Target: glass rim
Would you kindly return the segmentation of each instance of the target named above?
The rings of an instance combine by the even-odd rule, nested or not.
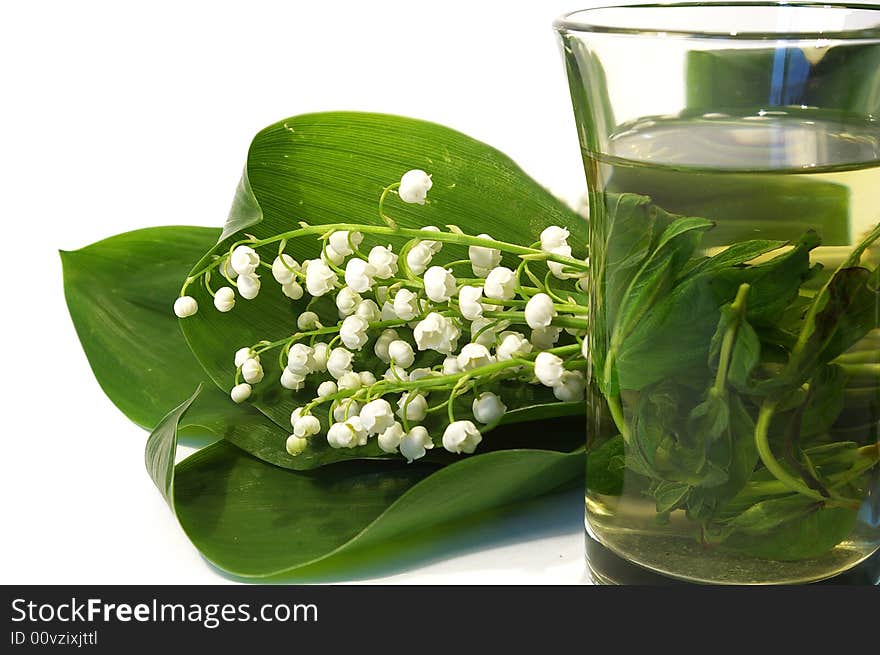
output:
[[[572,11],[562,15],[553,22],[553,27],[560,32],[608,34],[617,35],[648,35],[660,37],[673,37],[719,39],[733,41],[773,40],[777,41],[820,40],[855,40],[880,38],[880,5],[863,3],[768,0],[726,0],[721,2],[684,2],[607,5]],[[683,29],[639,28],[628,27],[623,24],[595,24],[590,22],[588,16],[602,11],[689,8],[728,8],[733,7],[762,7],[782,9],[812,9],[821,10],[850,9],[877,13],[878,25],[854,30],[804,31],[716,31]]]

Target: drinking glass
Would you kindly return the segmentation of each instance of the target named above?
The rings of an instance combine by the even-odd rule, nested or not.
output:
[[[880,267],[880,7],[867,5],[748,2],[607,7],[574,12],[557,21],[589,191],[590,311],[589,345],[591,400],[587,447],[586,518],[588,564],[595,581],[606,583],[678,581],[725,584],[793,584],[833,579],[877,584],[880,537]]]

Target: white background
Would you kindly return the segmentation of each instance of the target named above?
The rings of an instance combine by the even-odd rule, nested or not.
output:
[[[447,124],[502,149],[560,197],[575,198],[584,185],[563,70],[550,22],[560,13],[592,4],[587,0],[394,2],[42,2],[3,2],[0,16],[0,179],[5,240],[2,247],[2,415],[0,583],[223,583],[229,580],[204,561],[185,537],[142,467],[145,434],[116,410],[94,380],[65,308],[58,249],[73,250],[121,231],[168,224],[222,225],[251,140],[259,129],[283,117],[318,110],[355,109],[411,115]],[[580,493],[545,500],[500,522],[483,525],[396,564],[357,572],[355,579],[415,583],[584,583]]]

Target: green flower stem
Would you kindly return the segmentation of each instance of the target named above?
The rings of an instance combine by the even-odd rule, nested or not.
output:
[[[773,454],[769,444],[769,426],[776,408],[776,402],[768,399],[761,406],[755,428],[755,443],[761,461],[771,474],[780,482],[792,491],[799,493],[815,500],[824,502],[828,499],[817,491],[809,487],[805,483],[791,475],[779,462]]]
[[[739,288],[731,308],[735,319],[725,332],[722,342],[719,359],[719,364],[714,383],[709,393],[717,398],[723,394],[733,348],[740,324],[745,319],[747,298],[750,288],[750,284],[744,283]]]
[[[561,316],[552,318],[551,325],[558,327],[564,327],[576,329],[587,330],[588,324],[586,320],[571,317]],[[510,320],[519,323],[525,323],[525,312],[511,311],[507,311],[486,311],[482,314],[488,318],[496,318]]]

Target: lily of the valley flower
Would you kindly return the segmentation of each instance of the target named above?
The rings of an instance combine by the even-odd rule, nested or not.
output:
[[[433,254],[439,253],[443,247],[443,241],[425,240],[419,242],[424,245],[430,249]],[[424,226],[420,228],[422,231],[435,232],[439,232],[441,231],[439,227],[432,225]]]
[[[224,313],[229,311],[235,306],[235,296],[234,291],[231,287],[225,286],[218,289],[215,294],[213,302],[217,310]]]
[[[534,364],[534,372],[539,381],[546,386],[553,387],[560,384],[564,370],[562,359],[552,353],[542,352],[537,355]]]
[[[462,371],[472,370],[492,363],[494,359],[485,345],[478,343],[469,343],[464,346],[458,355],[457,359],[459,367]]]
[[[337,384],[332,380],[326,380],[319,385],[317,389],[317,398],[326,398],[336,394],[338,390]]]
[[[185,318],[196,314],[198,310],[198,303],[192,296],[183,296],[176,299],[173,307],[175,315],[179,318]]]
[[[414,353],[412,347],[408,342],[398,339],[390,343],[388,347],[388,353],[391,361],[395,364],[403,368],[407,368],[413,364],[414,360]]]
[[[328,444],[334,448],[352,448],[366,444],[368,435],[362,424],[360,417],[357,415],[353,415],[343,422],[338,422],[333,424],[328,431],[327,438]]]
[[[456,281],[451,271],[440,266],[432,266],[424,273],[424,284],[425,292],[429,299],[435,302],[440,303],[448,302],[451,297],[456,293]]]
[[[499,265],[502,259],[501,251],[492,247],[476,246],[471,245],[468,249],[468,254],[475,277],[485,278],[495,268]],[[491,236],[487,234],[479,234],[479,238],[494,240]]]
[[[414,422],[422,421],[427,415],[427,408],[428,410],[427,400],[423,394],[412,392],[404,392],[398,401],[398,406],[397,415],[402,418],[406,418],[407,421]]]
[[[481,433],[471,421],[461,420],[449,424],[444,432],[443,439],[443,445],[446,450],[453,453],[473,453],[482,439]]]
[[[334,231],[329,237],[329,245],[338,253],[344,256],[348,256],[353,254],[352,246],[357,247],[362,243],[364,237],[362,233],[357,231],[351,231],[343,230],[341,231]]]
[[[410,463],[425,456],[427,450],[433,449],[434,445],[426,428],[422,426],[415,426],[409,430],[400,442],[399,447],[400,452],[407,460]]]
[[[250,358],[245,361],[241,368],[242,376],[248,384],[253,384],[259,383],[264,378],[264,371],[258,359]]]
[[[355,314],[369,323],[369,322],[378,321],[381,317],[381,313],[378,306],[376,304],[372,299],[365,299],[360,302],[355,310]]]
[[[431,176],[424,171],[419,169],[415,169],[405,172],[401,178],[398,193],[403,202],[424,205],[426,199],[427,193],[433,186]]]
[[[302,286],[297,281],[292,281],[282,285],[282,291],[284,295],[293,300],[298,300],[302,298],[304,294]]]
[[[259,355],[255,353],[250,347],[244,347],[235,352],[234,363],[237,368],[242,366],[247,360],[252,358],[259,361]]]
[[[505,361],[525,355],[532,351],[533,346],[525,336],[517,332],[503,332],[501,335],[501,342],[496,349],[496,356],[499,361]]]
[[[315,312],[310,311],[306,311],[299,314],[297,318],[297,327],[301,330],[312,330],[321,327],[319,320],[319,318]]]
[[[561,329],[553,326],[532,329],[530,340],[531,344],[538,350],[546,350],[552,348],[558,341],[561,333]]]
[[[367,331],[369,327],[369,323],[358,315],[352,315],[345,318],[340,327],[339,334],[342,341],[348,349],[355,350],[360,350],[368,340]]]
[[[361,409],[359,414],[363,428],[367,431],[368,435],[378,434],[383,432],[395,423],[394,413],[390,404],[385,399],[376,399],[365,404]]]
[[[312,415],[304,415],[299,418],[293,426],[293,432],[295,436],[306,438],[314,435],[320,433],[320,423],[316,417]]]
[[[542,231],[540,238],[542,250],[548,253],[570,257],[573,251],[567,241],[570,234],[567,229],[556,226],[551,226]],[[569,277],[562,272],[563,265],[557,262],[548,261],[547,264],[553,275],[558,278],[563,279]]]
[[[244,299],[249,300],[256,298],[259,293],[261,286],[260,277],[254,273],[248,274],[240,273],[238,278],[236,280],[236,284],[240,294]]]
[[[434,350],[441,353],[450,354],[455,348],[461,331],[455,326],[452,320],[436,312],[432,312],[417,324],[414,330],[414,337],[419,350]]]
[[[359,403],[352,400],[348,399],[341,401],[341,403],[335,406],[332,412],[334,420],[337,422],[345,422],[347,416],[358,416],[361,407]]]
[[[285,368],[282,372],[280,379],[280,383],[284,388],[296,391],[301,390],[305,385],[305,375],[291,371],[290,368]]]
[[[337,294],[335,298],[335,302],[340,318],[346,317],[354,313],[359,304],[362,300],[360,294],[345,285]]]
[[[574,371],[566,370],[562,374],[558,383],[553,386],[553,392],[555,397],[561,401],[578,401],[584,399],[585,385],[584,375],[579,371]]]
[[[525,307],[525,316],[527,324],[534,329],[541,328],[549,326],[552,320],[557,314],[553,301],[547,293],[538,293],[530,298]]]
[[[240,383],[232,388],[230,395],[231,399],[236,403],[241,403],[248,399],[252,392],[252,388],[250,384],[244,383]]]
[[[483,308],[481,301],[483,292],[483,288],[467,285],[463,285],[459,291],[458,302],[459,300],[459,309],[463,317],[469,320],[473,320],[482,316]]]
[[[366,292],[373,284],[373,279],[376,273],[376,269],[365,260],[358,258],[353,258],[347,262],[344,276],[346,284],[354,291],[361,293]]]
[[[342,374],[337,381],[337,386],[340,391],[349,390],[353,391],[361,388],[362,382],[359,373],[352,371],[348,371]]]
[[[296,277],[296,273],[301,269],[297,261],[287,254],[281,254],[275,258],[272,264],[272,274],[275,280],[283,286],[288,284],[294,281]]]
[[[285,443],[285,450],[292,456],[297,456],[304,452],[308,445],[308,439],[292,434],[287,439]]]
[[[484,287],[484,292],[487,298],[507,300],[512,299],[515,294],[516,277],[513,271],[507,267],[499,266],[492,269],[487,275]]]
[[[338,380],[346,373],[352,370],[352,361],[353,357],[352,353],[344,348],[334,348],[330,353],[326,363],[327,370],[334,378]]]
[[[397,451],[400,444],[406,433],[400,423],[395,421],[392,425],[379,434],[377,441],[380,448],[383,452],[389,453],[393,453]]]
[[[394,297],[393,307],[396,317],[406,321],[412,320],[421,313],[421,310],[418,296],[408,289],[402,288],[397,291]]]
[[[389,352],[389,347],[391,343],[399,338],[397,331],[390,329],[385,329],[380,335],[374,345],[374,353],[379,359],[385,363],[389,363],[391,359]]]
[[[398,255],[393,252],[390,244],[388,247],[376,246],[371,249],[368,256],[368,263],[375,269],[375,277],[378,279],[386,279],[396,275],[398,268]]]
[[[330,351],[329,344],[322,342],[318,342],[313,346],[312,359],[312,368],[313,372],[322,372],[327,370],[327,363]]]
[[[251,247],[244,245],[238,245],[232,252],[229,260],[231,268],[239,275],[252,275],[260,264],[260,257]]]
[[[491,392],[484,392],[475,398],[472,404],[472,411],[477,421],[484,424],[492,424],[498,422],[507,411],[507,406],[504,404],[499,396]]]
[[[414,275],[421,275],[425,271],[433,258],[434,252],[428,244],[434,242],[420,242],[410,249],[406,257],[407,266]]]
[[[323,296],[334,288],[337,282],[337,277],[335,272],[323,261],[319,259],[304,261],[306,277],[306,287],[310,295],[317,297]]]

